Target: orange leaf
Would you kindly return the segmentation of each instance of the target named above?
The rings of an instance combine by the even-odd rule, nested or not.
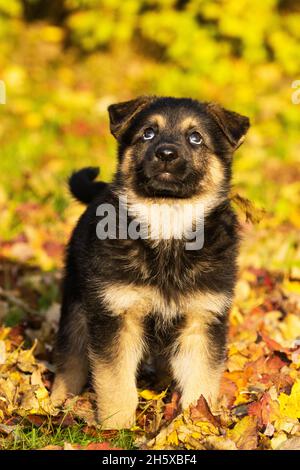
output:
[[[265,426],[270,423],[276,420],[279,416],[279,408],[278,403],[272,400],[268,392],[267,392],[262,395],[259,401],[252,403],[248,406],[248,412],[249,416],[257,416],[259,426]]]
[[[167,403],[165,407],[164,416],[165,420],[169,421],[173,419],[175,416],[178,409],[179,400],[180,396],[178,392],[175,391],[172,395],[171,402]]]
[[[110,444],[109,442],[104,442],[98,443],[95,442],[88,444],[85,450],[122,450],[122,448],[115,447]]]
[[[227,400],[227,406],[229,407],[233,406],[234,403],[237,395],[238,389],[237,385],[231,380],[228,377],[224,376],[222,378],[220,390],[220,396],[225,396]]]
[[[268,347],[271,351],[277,351],[287,354],[291,353],[289,349],[282,346],[277,342],[269,337],[265,332],[261,331],[261,336],[264,341]]]

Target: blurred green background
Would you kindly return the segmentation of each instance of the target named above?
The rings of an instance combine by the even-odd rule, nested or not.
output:
[[[291,0],[125,0],[0,0],[0,78],[6,85],[7,103],[0,106],[1,157],[0,162],[0,252],[3,256],[50,269],[61,266],[63,247],[82,208],[71,200],[66,187],[66,179],[72,170],[87,165],[100,165],[102,178],[109,181],[115,168],[115,142],[109,132],[106,108],[110,103],[144,94],[188,96],[207,101],[216,101],[228,108],[249,116],[253,125],[244,144],[236,154],[234,166],[234,191],[247,198],[266,211],[259,225],[254,227],[240,219],[244,229],[242,263],[285,270],[294,276],[299,274],[300,106],[292,103],[292,83],[300,77],[300,2]]]

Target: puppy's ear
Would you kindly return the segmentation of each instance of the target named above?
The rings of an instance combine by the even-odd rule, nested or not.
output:
[[[110,121],[110,129],[113,136],[118,140],[124,131],[125,131],[133,117],[152,101],[153,101],[153,97],[146,96],[142,96],[132,100],[128,101],[110,105],[108,108],[109,117]]]
[[[207,106],[207,110],[214,118],[229,141],[235,151],[243,142],[250,125],[249,118],[232,111],[229,111],[214,103],[209,103]]]

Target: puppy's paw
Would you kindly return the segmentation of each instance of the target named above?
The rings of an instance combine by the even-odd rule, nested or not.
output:
[[[60,407],[65,401],[67,397],[67,395],[66,394],[62,394],[59,392],[54,391],[50,396],[50,398],[51,402],[54,407]]]
[[[68,393],[67,387],[65,382],[62,377],[58,376],[55,379],[50,397],[52,403],[54,407],[60,407],[65,401],[67,399]]]
[[[135,413],[129,413],[127,409],[122,411],[118,411],[113,414],[109,416],[103,414],[98,412],[98,420],[103,430],[118,429],[118,430],[123,429],[129,429],[135,425],[136,418]]]

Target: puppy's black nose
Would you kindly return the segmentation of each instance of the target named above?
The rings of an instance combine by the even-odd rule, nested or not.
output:
[[[161,146],[159,147],[158,147],[155,154],[156,154],[156,157],[163,161],[171,161],[177,158],[178,156],[176,149],[170,146]]]

